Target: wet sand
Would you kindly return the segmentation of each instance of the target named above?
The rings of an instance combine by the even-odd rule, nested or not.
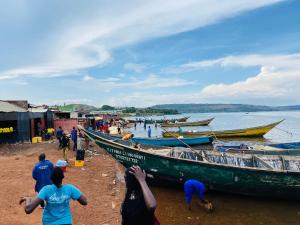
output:
[[[192,211],[187,210],[184,200],[184,194],[182,190],[159,187],[152,187],[159,204],[157,214],[160,220],[163,225],[300,225],[300,205],[298,201],[275,200],[233,195],[213,192],[207,193],[206,198],[213,202],[215,209],[211,214],[207,212],[196,204],[196,195],[192,204]]]

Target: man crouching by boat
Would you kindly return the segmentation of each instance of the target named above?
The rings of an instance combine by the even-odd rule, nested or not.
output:
[[[204,193],[206,190],[205,185],[202,183],[196,180],[192,179],[185,181],[184,186],[185,200],[188,206],[188,209],[191,210],[191,203],[193,195],[196,191],[198,197],[200,201],[200,206],[204,207],[204,209],[208,211],[212,211],[213,210],[213,206],[211,202],[207,200],[204,199]]]

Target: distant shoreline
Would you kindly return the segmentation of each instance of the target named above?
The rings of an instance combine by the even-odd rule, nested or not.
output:
[[[163,105],[158,105],[152,106],[152,108],[157,109],[163,109],[176,110],[180,113],[219,113],[238,112],[242,112],[246,113],[253,112],[261,112],[282,111],[300,111],[300,105],[284,106],[267,106],[257,105],[235,104],[165,104]]]

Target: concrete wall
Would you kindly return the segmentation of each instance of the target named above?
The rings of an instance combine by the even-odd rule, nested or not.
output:
[[[63,130],[68,132],[69,134],[74,126],[75,127],[77,128],[77,119],[55,119],[54,122],[54,129],[57,130],[59,126],[61,126]]]

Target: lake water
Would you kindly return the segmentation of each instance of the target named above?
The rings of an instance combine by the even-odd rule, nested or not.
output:
[[[210,124],[209,126],[189,127],[182,127],[183,130],[197,130],[201,131],[208,130],[208,131],[215,130],[223,130],[244,128],[258,126],[276,122],[280,120],[284,119],[284,121],[264,136],[264,139],[257,139],[254,141],[271,142],[287,142],[300,141],[300,111],[290,111],[286,112],[265,112],[235,113],[201,113],[173,115],[166,116],[166,118],[178,118],[187,116],[191,116],[188,121],[204,120],[213,117],[215,118]],[[136,129],[131,127],[130,131],[137,137],[147,137],[147,131],[149,125],[152,131],[152,137],[161,137],[162,132],[161,128],[155,128],[154,124],[148,124],[145,131],[143,124],[138,124]],[[164,117],[155,116],[146,118],[158,119],[162,119]],[[168,130],[177,130],[177,128],[168,128]]]
[[[206,193],[206,198],[213,202],[215,209],[213,213],[208,213],[193,203],[193,211],[188,211],[184,202],[184,195],[182,190],[177,188],[151,187],[157,199],[158,203],[157,214],[162,225],[300,225],[300,201],[289,200],[266,199],[212,192]],[[275,122],[285,118],[285,120],[261,139],[250,140],[249,142],[287,142],[300,141],[300,112],[275,112],[237,113],[208,113],[186,114],[170,116],[166,118],[171,118],[187,116],[192,116],[188,121],[200,120],[215,117],[209,128],[207,127],[193,127],[192,130],[216,130],[233,129],[251,127]],[[135,128],[130,129],[137,137],[147,137],[147,132],[143,127],[143,123]],[[152,136],[161,136],[161,128],[156,128],[151,123],[152,132]],[[161,117],[151,117],[154,118],[163,118]]]

